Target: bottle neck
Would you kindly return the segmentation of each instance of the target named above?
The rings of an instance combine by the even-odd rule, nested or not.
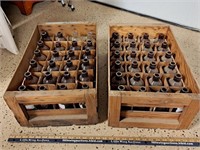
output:
[[[83,60],[83,65],[85,66],[89,66],[89,59],[85,58]]]
[[[25,85],[22,85],[18,87],[18,91],[26,91],[27,89]]]
[[[48,80],[52,79],[52,74],[50,72],[46,72],[45,75],[46,79]]]
[[[32,72],[25,72],[24,77],[28,80],[32,80],[33,78],[32,74],[30,73]]]
[[[69,50],[68,54],[70,57],[74,56],[74,51],[73,50]]]
[[[140,78],[140,74],[136,73],[134,76],[134,80],[136,81],[140,81],[141,77]]]
[[[50,60],[49,64],[50,68],[52,68],[56,66],[55,62],[52,60]]]
[[[70,77],[70,73],[68,72],[64,72],[64,77],[65,79],[69,79]]]
[[[122,77],[122,73],[118,71],[117,73],[116,71],[116,78],[117,80],[121,80],[123,76]]]
[[[159,74],[154,74],[153,77],[153,81],[159,81],[160,79],[160,78]]]
[[[180,74],[176,74],[174,77],[174,81],[179,82],[181,81],[182,77]]]
[[[86,77],[88,77],[88,72],[86,70],[82,70],[82,73],[81,74],[83,78]]]
[[[30,62],[31,68],[33,68],[37,67],[37,62],[35,60],[31,60]]]
[[[132,66],[132,68],[136,68],[134,69],[138,68],[138,63],[135,61],[133,61]]]

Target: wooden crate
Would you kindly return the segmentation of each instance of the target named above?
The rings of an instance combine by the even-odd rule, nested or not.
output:
[[[85,39],[88,33],[91,32],[95,42],[96,40],[96,25],[92,23],[47,23],[38,25],[34,31],[26,49],[25,53],[12,79],[7,90],[4,95],[4,99],[9,107],[13,112],[15,117],[21,126],[28,126],[32,127],[39,126],[61,126],[77,124],[83,125],[84,124],[95,124],[98,122],[97,105],[97,65],[98,60],[96,55],[97,51],[95,48],[92,52],[95,56],[95,58],[92,62],[94,66],[94,70],[87,71],[94,76],[94,82],[85,83],[91,88],[87,89],[77,89],[79,82],[76,76],[76,82],[68,86],[71,87],[66,90],[57,90],[56,86],[60,83],[56,83],[56,85],[45,85],[48,90],[44,91],[38,91],[37,87],[42,84],[38,81],[38,84],[31,86],[36,90],[30,91],[18,91],[17,89],[23,82],[24,78],[24,74],[30,67],[29,62],[33,57],[33,52],[37,47],[37,42],[40,38],[40,35],[43,30],[47,31],[52,39],[52,41],[44,42],[52,49],[41,51],[48,56],[46,61],[40,62],[43,66],[43,71],[34,73],[42,78],[45,68],[48,63],[49,55],[51,55],[54,43],[55,43],[54,38],[55,34],[60,31],[68,40],[60,43],[65,46],[66,49],[60,53],[64,56],[62,53],[66,53],[68,51],[67,49],[71,43],[70,38],[76,31],[80,38],[78,43],[81,47],[81,51],[75,51],[75,55],[79,53],[79,60],[72,61],[79,66],[81,62],[81,55],[84,53],[83,46],[85,43]],[[57,109],[28,110],[25,106],[28,105],[42,105],[49,104],[53,105],[60,104],[78,104],[80,103],[85,103],[86,108]],[[63,73],[60,67],[59,71],[52,72],[53,76],[57,76]],[[61,68],[64,62],[64,58],[59,62],[55,62],[61,64]],[[74,71],[76,75],[76,73],[80,72],[79,67],[76,68],[78,69]],[[73,74],[73,70],[71,73]]]
[[[193,119],[199,111],[200,107],[200,101],[199,88],[197,83],[194,78],[190,69],[179,47],[171,30],[169,26],[157,25],[148,26],[136,25],[111,25],[109,29],[108,54],[108,85],[109,95],[108,122],[109,126],[116,127],[131,127],[154,128],[177,129],[184,129],[188,128],[191,123]],[[152,38],[156,37],[158,33],[162,33],[167,36],[167,41],[170,46],[172,52],[175,56],[175,61],[178,67],[179,72],[183,75],[184,86],[188,87],[192,92],[187,94],[183,93],[175,93],[170,92],[168,93],[150,92],[127,91],[121,91],[113,90],[111,86],[111,78],[112,74],[110,70],[111,62],[110,58],[112,53],[111,51],[110,44],[111,44],[110,39],[113,32],[117,32],[125,39],[129,31],[134,34],[139,43],[140,41],[140,35],[146,32]],[[139,110],[139,111],[132,109],[125,110],[124,107],[131,107],[148,108],[148,111]],[[167,108],[168,112],[150,111],[152,107],[155,108]],[[170,111],[177,108],[183,108],[183,112],[176,112]],[[121,55],[126,55],[127,51],[120,51]],[[129,82],[127,77],[127,87],[130,88]],[[128,76],[131,73],[125,72],[123,74]],[[125,48],[126,42],[122,42],[123,47]],[[125,60],[123,63],[126,65],[129,63]],[[169,89],[173,88],[168,85],[165,86]],[[143,73],[144,76],[149,74]],[[139,48],[141,51],[141,43]],[[164,73],[161,70],[160,74]],[[148,85],[145,87],[150,88]]]

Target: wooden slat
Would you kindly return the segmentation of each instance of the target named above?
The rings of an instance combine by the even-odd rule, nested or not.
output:
[[[115,98],[110,96],[109,99],[109,107],[108,114],[109,112],[108,117],[109,117],[108,124],[108,125],[118,127],[119,125],[120,116],[121,106],[121,97],[117,97]]]
[[[57,116],[42,116],[36,117],[30,120],[29,121],[32,126],[37,126],[41,127],[48,126],[66,126],[76,124],[88,124],[87,121],[87,115],[61,115]]]
[[[91,93],[95,93],[95,89],[82,90],[78,90],[61,90],[43,91],[22,91],[24,92],[18,91],[9,91],[5,92],[9,95],[11,95],[15,96],[18,103],[27,104],[25,105],[32,104],[50,104],[67,103],[74,103],[85,102],[85,98],[84,97],[85,93],[89,94]]]
[[[23,126],[29,126],[28,118],[29,120],[29,118],[27,113],[24,108],[23,110],[17,102],[15,98],[15,97],[5,94],[4,97],[5,100],[10,109],[12,110],[15,116],[15,117],[19,123]]]
[[[88,123],[90,124],[94,124],[98,122],[97,106],[96,96],[95,92],[94,94],[85,94],[85,98],[87,111]]]
[[[33,56],[33,50],[36,48],[37,44],[30,41],[37,41],[39,39],[39,35],[37,30],[34,30],[28,45],[26,48],[25,54],[24,55],[19,65],[18,66],[17,70],[16,70],[12,79],[8,87],[7,91],[9,91],[16,90],[21,84],[22,79],[23,81],[24,76],[24,72],[26,72],[28,68],[29,64],[29,62]]]
[[[127,118],[120,121],[119,126],[120,127],[133,127],[150,128],[156,128],[167,129],[165,128],[170,129],[177,129],[179,125],[179,122],[177,120],[173,119],[159,119],[155,118],[157,119],[151,118],[139,118],[135,117],[137,118]]]
[[[135,111],[121,111],[121,112],[120,116],[123,117],[129,118],[133,117],[133,118],[137,117],[141,118],[139,117],[144,118],[157,118],[170,119],[174,119],[178,120],[178,119],[180,115],[180,113],[166,112],[151,112]]]
[[[199,96],[199,100],[196,100],[192,101],[190,105],[184,109],[184,110],[181,115],[179,119],[180,124],[179,128],[181,129],[185,129],[188,128],[195,116],[200,110],[200,98]]]
[[[137,106],[155,106],[172,107],[176,107],[187,106],[190,104],[191,100],[192,97],[188,96],[187,94],[180,97],[180,95],[172,94],[164,94],[164,95],[161,93],[153,93],[146,92],[148,93],[132,92],[122,92],[121,94],[122,104],[129,104]]]
[[[52,110],[28,110],[27,113],[29,114],[30,118],[36,117],[39,116],[51,116],[66,115],[73,115],[82,114],[86,114],[86,109],[54,109]]]

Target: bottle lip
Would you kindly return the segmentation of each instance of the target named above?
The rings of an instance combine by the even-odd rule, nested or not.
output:
[[[120,51],[118,50],[117,49],[114,53],[114,55],[119,56],[120,55]]]
[[[74,47],[78,45],[77,41],[75,40],[72,41],[72,46]]]
[[[18,91],[25,91],[26,90],[26,86],[24,85],[22,85],[18,87]]]
[[[62,38],[60,37],[64,37],[63,36],[62,32],[57,32],[57,37]]]
[[[30,60],[30,65],[35,67],[36,65],[37,67],[37,61],[33,59]]]
[[[37,48],[34,52],[35,55],[37,56],[41,56],[41,51],[38,49]]]
[[[46,86],[39,86],[38,90],[40,91],[47,90],[45,87]]]
[[[133,61],[132,64],[132,65],[133,68],[137,68],[138,66],[138,62],[137,61]]]
[[[172,56],[172,52],[168,51],[165,55],[166,58],[171,58]]]
[[[182,77],[182,75],[180,74],[176,74],[174,77],[174,81],[179,82],[181,81]]]
[[[81,88],[82,86],[82,89],[89,89],[89,86],[86,84],[82,84]]]
[[[158,81],[160,79],[160,75],[158,73],[154,73],[153,75],[153,79],[154,81]]]
[[[59,55],[58,51],[54,50],[53,52],[53,56],[58,57]]]
[[[54,60],[50,60],[49,63],[50,67],[55,67],[55,65],[56,65]]]
[[[87,77],[88,76],[88,72],[86,70],[82,70],[81,74],[83,78],[84,77]]]
[[[128,39],[133,39],[134,36],[133,33],[129,32],[128,35]]]
[[[152,51],[149,51],[147,55],[149,58],[153,58],[154,54]]]
[[[120,85],[116,88],[120,91],[125,91],[125,86],[124,85]]]
[[[113,38],[116,39],[119,37],[119,33],[117,32],[113,32],[112,35]]]
[[[121,66],[121,62],[118,60],[116,60],[115,63],[115,65],[119,66],[120,64]]]
[[[64,74],[65,77],[69,77],[70,75],[71,74],[67,71],[65,71]]]
[[[153,69],[157,68],[156,67],[156,62],[152,61],[150,64],[150,68]]]
[[[114,42],[114,47],[117,48],[121,47],[120,46],[120,43],[117,41]]]
[[[85,57],[82,61],[84,65],[89,65],[89,59]]]
[[[166,36],[162,33],[160,33],[158,37],[158,39],[164,39],[165,37]]]
[[[185,87],[183,87],[180,91],[180,93],[189,93],[189,88]]]
[[[168,46],[167,42],[163,42],[161,47],[164,48],[168,48]]]
[[[42,40],[39,40],[37,43],[37,44],[39,47],[43,47],[44,43]]]
[[[135,81],[139,81],[141,78],[140,74],[138,73],[136,73],[133,78],[134,78]]]
[[[117,78],[118,77],[122,77],[122,72],[118,71],[116,73]]]
[[[135,40],[134,42],[133,40],[130,44],[130,47],[135,48],[136,44]]]
[[[149,34],[148,33],[144,33],[143,36],[144,39],[148,39],[149,38]]]
[[[45,38],[49,36],[47,31],[42,31],[41,35],[44,39]]]
[[[59,86],[59,89],[63,90],[67,89],[67,86],[62,84],[62,85]]]
[[[55,44],[55,47],[61,47],[61,43],[57,41]]]
[[[28,79],[32,79],[32,73],[30,72],[25,72],[24,75],[24,77]]]
[[[159,91],[159,92],[166,93],[167,91],[168,90],[164,87],[162,87]]]
[[[142,86],[139,90],[141,92],[146,92],[146,87]]]
[[[173,69],[171,70],[175,69],[176,63],[174,62],[170,62],[168,66],[168,68]]]
[[[150,42],[148,41],[147,40],[144,44],[145,49],[146,48],[150,48],[151,46]]]
[[[87,46],[92,46],[92,44],[93,44],[91,40],[88,40],[87,42]]]
[[[69,58],[66,62],[66,65],[69,67],[71,67],[73,64],[71,60]]]

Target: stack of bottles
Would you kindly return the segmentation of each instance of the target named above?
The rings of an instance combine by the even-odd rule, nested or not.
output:
[[[58,32],[51,35],[46,31],[41,31],[41,36],[33,53],[33,56],[31,60],[29,60],[29,67],[24,74],[24,79],[21,84],[18,88],[19,91],[34,91],[57,90],[72,90],[77,89],[86,90],[92,88],[96,88],[96,41],[94,33],[90,32],[86,35],[80,35],[75,30],[71,36],[67,35],[64,35],[64,32]],[[85,104],[64,104],[32,105],[26,105],[26,109],[56,109],[79,108],[86,108]]]
[[[174,93],[189,93],[190,89],[184,85],[184,78],[180,72],[178,66],[181,64],[177,64],[175,60],[176,54],[172,53],[170,44],[167,40],[166,35],[162,33],[158,33],[152,36],[150,33],[142,33],[141,35],[137,35],[131,32],[123,35],[118,32],[113,32],[110,39],[110,84],[111,90],[125,91],[144,92]],[[182,108],[167,109],[163,108],[142,108],[141,111],[167,111],[178,112],[182,111]],[[136,110],[138,108],[130,107],[129,107],[123,109],[127,109]]]

